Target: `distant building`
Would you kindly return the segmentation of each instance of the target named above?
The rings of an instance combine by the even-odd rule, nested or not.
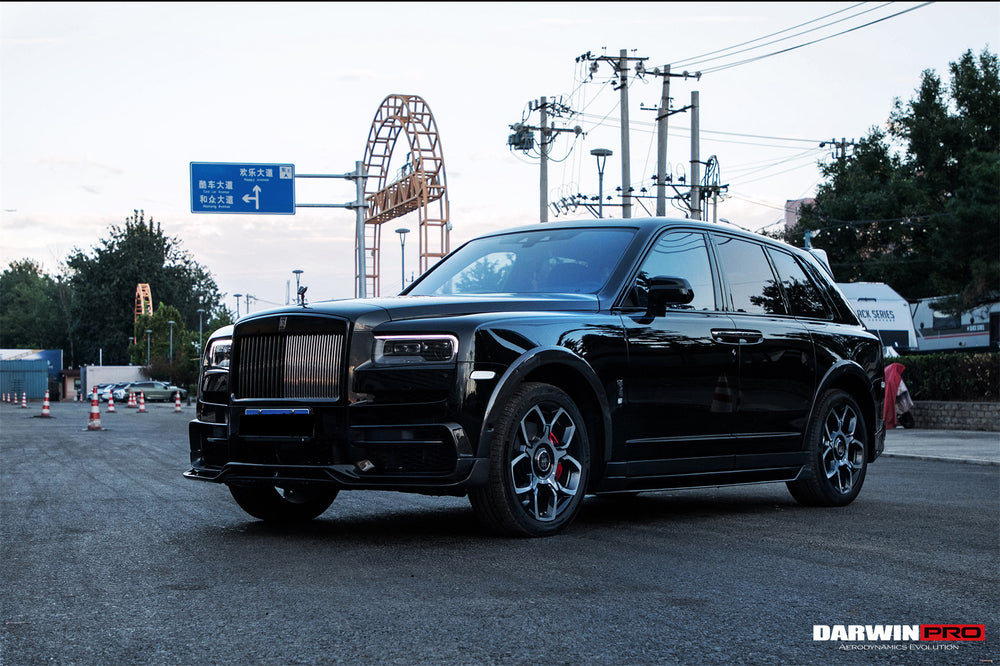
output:
[[[795,200],[786,200],[785,207],[785,226],[786,230],[795,226],[799,220],[799,213],[800,209],[803,205],[816,203],[814,198],[807,198]]]

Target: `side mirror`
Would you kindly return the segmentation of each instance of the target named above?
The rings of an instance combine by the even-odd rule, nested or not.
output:
[[[690,284],[685,278],[659,276],[648,279],[648,306],[646,317],[664,316],[668,305],[688,305],[694,298],[694,293]]]

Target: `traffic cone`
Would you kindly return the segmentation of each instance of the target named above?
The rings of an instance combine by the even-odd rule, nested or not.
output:
[[[139,397],[139,403],[138,413],[147,413],[145,405],[144,396],[144,392],[140,392]]]
[[[735,411],[734,398],[732,391],[728,383],[728,378],[724,372],[717,380],[717,384],[714,390],[713,399],[710,411],[713,413],[732,413]]]
[[[43,406],[41,416],[47,418],[51,417],[50,410],[50,397],[49,392],[47,389],[44,396]]]
[[[129,400],[128,398],[127,408],[137,408],[136,400],[134,392],[129,392]]]
[[[22,396],[21,407],[22,409],[27,408],[26,397],[26,392],[22,392]]]
[[[116,411],[115,407],[114,402],[113,394],[109,394],[109,397],[107,411],[109,413],[115,413]]]
[[[92,399],[88,425],[88,430],[102,430],[101,422],[100,419],[99,404],[97,393],[95,389]]]
[[[175,393],[175,405],[174,412],[179,413],[182,411],[181,406],[181,402],[180,393],[179,391]]]

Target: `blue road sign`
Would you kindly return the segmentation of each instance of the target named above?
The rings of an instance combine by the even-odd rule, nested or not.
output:
[[[294,179],[294,165],[287,164],[233,163],[216,163],[190,162],[191,182],[191,213],[269,214],[295,214]]]

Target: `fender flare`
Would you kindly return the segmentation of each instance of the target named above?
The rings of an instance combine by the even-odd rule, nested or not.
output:
[[[871,398],[872,419],[867,418],[867,404],[860,405],[866,412],[866,419],[872,422],[867,423],[869,436],[874,447],[876,433],[879,429],[879,421],[883,417],[880,409],[881,401],[876,393],[873,381],[860,365],[852,361],[842,360],[834,364],[820,380],[811,405],[808,418],[810,423],[815,416],[815,412],[820,397],[835,384],[846,378],[850,381],[855,382],[864,387],[866,404]],[[875,382],[882,380],[878,378]]]
[[[602,452],[604,461],[610,460],[612,448],[612,428],[609,405],[597,374],[589,364],[581,357],[565,347],[552,346],[533,348],[520,355],[507,369],[498,381],[487,403],[481,426],[480,451],[488,450],[493,431],[491,424],[499,408],[533,371],[545,366],[560,365],[573,371],[585,380],[588,390],[600,407],[600,418],[603,431],[603,442],[597,442]]]

